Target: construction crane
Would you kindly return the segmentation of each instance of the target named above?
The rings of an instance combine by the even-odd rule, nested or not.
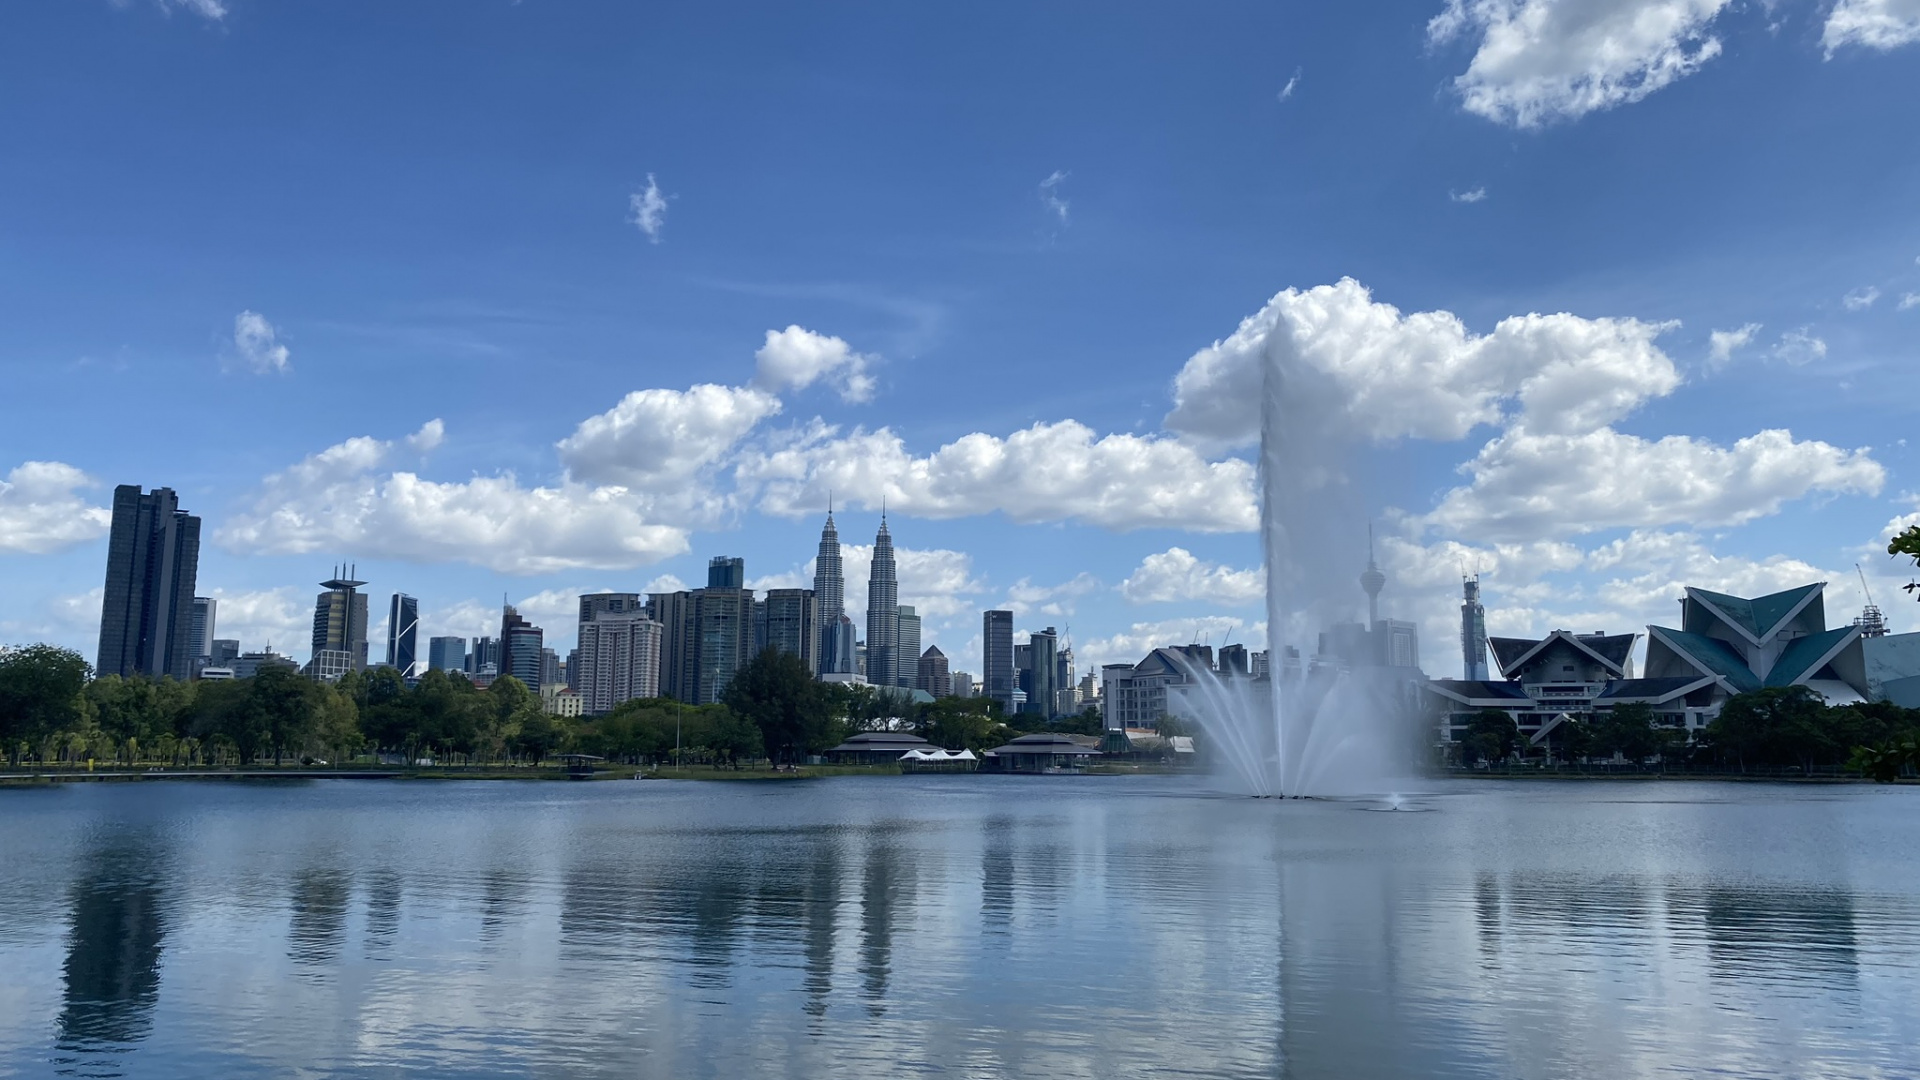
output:
[[[1853,625],[1859,629],[1862,637],[1873,638],[1887,636],[1888,629],[1884,612],[1874,603],[1862,568],[1856,562],[1856,572],[1860,579],[1866,600],[1862,614],[1853,620]]]

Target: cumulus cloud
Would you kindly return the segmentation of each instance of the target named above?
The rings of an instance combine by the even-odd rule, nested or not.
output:
[[[887,428],[841,435],[838,429],[818,423],[781,443],[743,455],[735,475],[743,490],[758,490],[761,510],[782,515],[810,514],[825,506],[831,492],[857,492],[867,506],[885,505],[904,514],[941,519],[1001,512],[1018,523],[1074,521],[1122,531],[1147,527],[1174,527],[1206,532],[1253,530],[1258,522],[1251,463],[1236,459],[1210,463],[1191,446],[1171,438],[1117,434],[1100,436],[1083,424],[1070,420],[1036,425],[1003,438],[983,433],[968,434],[923,457],[910,453],[901,437]]]
[[[1098,590],[1101,583],[1090,574],[1082,572],[1065,582],[1053,585],[1038,584],[1024,576],[1006,590],[1006,598],[996,607],[1013,611],[1017,619],[1035,616],[1050,618],[1064,618],[1073,614],[1077,600]]]
[[[0,552],[47,554],[90,542],[105,536],[111,525],[111,509],[93,505],[79,492],[99,486],[96,481],[76,467],[58,462],[28,461],[12,469],[0,484]]]
[[[1760,323],[1748,323],[1737,329],[1724,331],[1716,330],[1710,333],[1708,364],[1712,368],[1717,368],[1727,365],[1735,352],[1751,344],[1762,327]]]
[[[1866,286],[1849,292],[1843,299],[1843,306],[1850,311],[1861,311],[1869,308],[1882,296],[1878,287]]]
[[[914,606],[923,620],[952,617],[976,612],[978,606],[973,600],[986,586],[975,574],[971,554],[951,549],[895,546],[898,604]],[[844,608],[854,621],[863,637],[873,548],[872,544],[842,544],[842,571],[845,579]],[[811,560],[798,572],[804,586],[811,588],[815,563]],[[928,631],[923,622],[923,636]]]
[[[1710,25],[1732,0],[1449,0],[1445,9],[1428,23],[1429,40],[1436,45],[1478,35],[1476,50],[1466,72],[1452,80],[1465,108],[1478,116],[1520,128],[1533,128],[1638,101],[1697,70],[1722,52],[1721,41],[1707,32]]]
[[[684,391],[650,389],[631,392],[611,410],[580,422],[573,434],[556,445],[572,480],[593,484],[613,484],[650,492],[678,490],[733,449],[757,424],[781,411],[780,399],[760,389],[701,384]]]
[[[1885,51],[1920,42],[1920,0],[1840,0],[1830,12],[1823,29],[1822,42],[1829,60],[1841,48],[1850,45]]]
[[[1773,350],[1773,356],[1791,365],[1800,366],[1824,357],[1828,350],[1827,344],[1820,338],[1813,335],[1807,326],[1784,332]]]
[[[1304,70],[1297,66],[1289,79],[1277,95],[1277,100],[1283,102],[1289,100],[1297,90]]]
[[[1865,449],[1848,451],[1819,441],[1796,442],[1786,430],[1765,430],[1726,447],[1680,435],[1650,440],[1604,428],[1580,434],[1540,433],[1518,427],[1490,441],[1464,468],[1472,483],[1449,491],[1425,522],[1448,533],[1509,541],[1577,535],[1604,529],[1684,523],[1699,526],[1736,525],[1778,512],[1785,502],[1816,492],[1878,494],[1887,474]]]
[[[1197,352],[1175,378],[1175,406],[1165,425],[1205,448],[1243,446],[1258,441],[1264,370],[1269,363],[1290,375],[1289,394],[1320,393],[1310,411],[1338,417],[1338,426],[1373,439],[1461,439],[1479,424],[1500,424],[1521,415],[1535,431],[1581,431],[1619,418],[1647,399],[1669,393],[1680,384],[1680,372],[1654,341],[1675,325],[1624,318],[1583,318],[1569,314],[1515,316],[1501,321],[1490,335],[1472,335],[1455,315],[1445,311],[1404,314],[1392,305],[1375,302],[1362,284],[1348,277],[1335,284],[1283,291],[1224,340]]]
[[[629,195],[629,222],[638,228],[654,245],[660,242],[668,207],[667,198],[662,192],[656,181],[654,174],[648,173],[646,187]]]
[[[1456,203],[1472,204],[1484,201],[1488,194],[1484,185],[1465,191],[1449,191],[1449,198]]]
[[[424,454],[438,448],[444,440],[445,426],[441,419],[436,418],[427,422],[416,432],[406,438],[407,445],[417,452]]]
[[[258,374],[283,374],[290,371],[290,352],[287,346],[278,342],[276,330],[264,316],[249,310],[235,316],[233,344],[237,360],[240,365]]]
[[[270,648],[283,655],[305,655],[311,634],[313,611],[313,595],[292,585],[263,590],[231,590],[216,586],[205,594],[217,599],[216,637],[239,640],[243,651],[252,652]]]
[[[861,403],[871,400],[877,381],[866,371],[871,358],[855,351],[841,338],[817,333],[793,324],[782,331],[767,330],[765,343],[756,353],[755,385],[774,393],[802,389],[824,379],[834,385],[842,398],[848,402]]]
[[[1039,193],[1042,204],[1051,212],[1056,215],[1062,225],[1068,224],[1070,205],[1069,201],[1059,194],[1060,185],[1071,175],[1065,171],[1055,170],[1039,184]]]
[[[1191,602],[1228,605],[1253,603],[1265,597],[1266,575],[1262,566],[1242,570],[1199,559],[1186,549],[1175,546],[1163,552],[1148,555],[1128,578],[1121,582],[1119,590],[1127,600],[1136,603]]]
[[[461,483],[433,482],[410,472],[384,470],[395,444],[359,436],[336,445],[267,478],[215,537],[229,551],[253,554],[303,554],[322,551],[423,562],[466,562],[509,574],[540,574],[572,569],[622,569],[647,564],[689,550],[687,529],[649,519],[650,500],[643,495],[618,486],[593,487],[571,480],[554,487],[522,487],[512,475],[473,478]]]
[[[1920,307],[1920,292],[1904,293],[1898,305],[1898,310],[1905,311],[1916,307]]]
[[[1081,673],[1092,671],[1098,678],[1101,666],[1108,664],[1135,664],[1155,648],[1188,643],[1207,643],[1216,647],[1230,643],[1243,644],[1256,651],[1267,647],[1265,623],[1220,614],[1197,614],[1189,617],[1137,622],[1111,635],[1082,639],[1074,643],[1076,662]]]

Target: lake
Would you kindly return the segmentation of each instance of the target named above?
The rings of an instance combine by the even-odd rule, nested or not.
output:
[[[1917,1076],[1920,1065],[1920,788],[1713,783],[1439,781],[1396,813],[1372,803],[1251,800],[1211,794],[1180,778],[929,776],[746,782],[164,782],[0,790],[0,1076],[613,1077],[1362,1077]]]

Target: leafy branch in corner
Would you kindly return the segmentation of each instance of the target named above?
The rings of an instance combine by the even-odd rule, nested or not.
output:
[[[1905,555],[1913,559],[1916,563],[1920,565],[1920,525],[1915,525],[1894,536],[1887,546],[1889,555]],[[1914,593],[1920,590],[1920,580],[1903,586],[1904,591]]]

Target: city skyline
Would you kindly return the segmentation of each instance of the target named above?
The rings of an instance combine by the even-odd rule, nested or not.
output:
[[[1883,538],[1916,510],[1902,393],[1920,311],[1920,237],[1907,226],[1903,178],[1920,164],[1900,103],[1920,94],[1913,43],[1846,30],[1829,4],[1699,5],[1589,72],[1581,37],[1552,20],[1524,43],[1537,67],[1495,65],[1492,8],[1423,2],[1300,9],[1227,5],[1171,27],[1118,16],[1091,50],[1065,12],[949,27],[929,12],[818,15],[819,49],[797,54],[769,28],[736,41],[715,12],[656,29],[616,6],[585,5],[608,39],[646,39],[658,63],[581,47],[578,24],[537,4],[390,12],[378,50],[330,14],[260,5],[26,1],[8,68],[26,86],[104,88],[101,95],[22,94],[10,113],[21,168],[0,179],[15,225],[0,343],[20,392],[36,396],[0,439],[0,640],[53,640],[94,656],[111,484],[170,485],[207,525],[200,566],[226,635],[291,649],[308,636],[313,563],[352,559],[374,588],[418,596],[427,636],[493,636],[499,591],[566,642],[565,596],[697,581],[715,551],[745,558],[761,588],[805,586],[820,515],[835,495],[845,534],[865,539],[883,502],[896,535],[900,598],[950,657],[975,654],[981,609],[1014,609],[1023,629],[1073,626],[1077,655],[1104,661],[1164,640],[1262,641],[1245,359],[1282,343],[1333,381],[1372,478],[1347,544],[1378,521],[1383,617],[1413,620],[1429,644],[1457,635],[1460,576],[1481,574],[1489,635],[1667,619],[1684,582],[1741,594],[1825,579],[1835,608],[1864,607],[1856,561],[1899,631],[1914,625]],[[931,43],[993,54],[1007,77],[981,87],[971,66],[939,64]],[[902,123],[841,125],[847,101],[890,102]],[[866,543],[845,545],[849,593],[866,587]],[[476,140],[494,101],[525,121]],[[795,148],[774,170],[749,155],[779,137]],[[217,414],[149,438],[153,418]],[[425,81],[447,92],[394,115]],[[1112,94],[1113,70],[1151,73]],[[337,124],[321,99],[367,121]]]

